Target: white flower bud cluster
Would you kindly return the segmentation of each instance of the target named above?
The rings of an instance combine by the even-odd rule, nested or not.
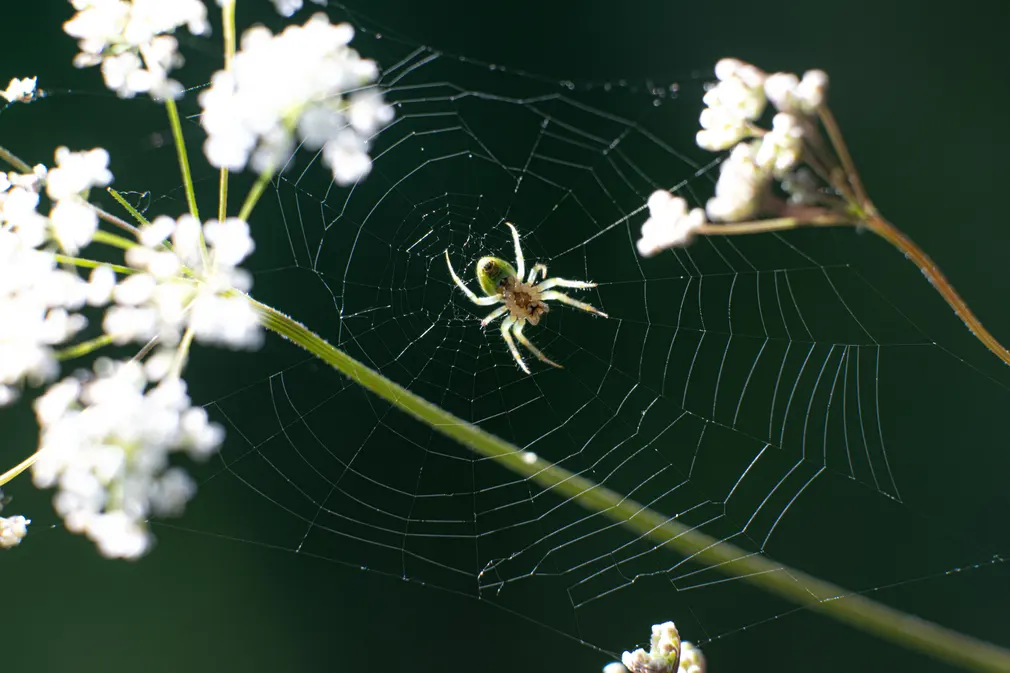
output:
[[[98,215],[85,201],[91,188],[96,186],[103,187],[110,184],[113,177],[108,168],[109,155],[105,149],[98,148],[85,152],[71,152],[65,147],[60,147],[55,152],[56,167],[49,170],[46,176],[46,191],[53,204],[49,215],[53,236],[66,252],[75,253],[90,243],[98,226]]]
[[[290,26],[276,36],[262,25],[245,31],[231,71],[215,72],[210,87],[200,95],[201,124],[209,135],[203,149],[211,165],[242,171],[249,163],[257,173],[271,173],[281,169],[295,149],[296,138],[310,150],[322,149],[323,161],[330,167],[337,184],[351,184],[368,173],[372,164],[368,153],[371,136],[393,118],[393,112],[374,88],[348,93],[374,83],[379,73],[374,61],[362,58],[348,45],[355,33],[349,24],[331,24],[325,14],[316,13],[302,26]]]
[[[0,549],[8,549],[18,546],[27,533],[27,527],[32,521],[18,514],[17,516],[5,517],[0,516]],[[0,491],[0,511],[2,511],[4,504],[4,500],[2,491]]]
[[[679,666],[681,643],[679,634],[673,622],[668,622],[661,624],[653,625],[649,653],[641,648],[632,652],[624,652],[622,656],[622,664],[632,673],[677,673]]]
[[[694,232],[706,222],[704,209],[696,208],[688,211],[687,201],[680,197],[675,197],[667,190],[658,190],[649,197],[648,206],[650,216],[642,226],[641,237],[637,242],[639,254],[645,257],[652,256],[663,250],[688,245],[692,239]]]
[[[702,128],[697,137],[698,146],[711,150],[734,149],[722,166],[715,197],[706,204],[707,216],[718,221],[740,221],[758,215],[773,181],[787,178],[802,160],[804,137],[814,127],[813,117],[825,99],[828,80],[826,74],[818,70],[808,71],[801,80],[789,72],[767,75],[753,66],[734,59],[723,59],[715,66],[719,83],[706,94],[704,100],[707,106],[699,118]],[[753,124],[764,110],[768,100],[780,111],[774,117],[771,131],[764,131]],[[744,139],[756,136],[757,140],[741,143]]]
[[[140,93],[148,93],[156,99],[177,98],[183,91],[180,83],[168,77],[171,70],[182,65],[182,58],[178,51],[178,41],[170,34],[185,24],[192,34],[206,34],[209,30],[205,4],[200,0],[70,0],[77,13],[63,25],[67,34],[78,39],[79,54],[74,59],[75,66],[83,68],[100,64],[106,86],[125,99]]]
[[[196,341],[239,349],[254,349],[261,345],[263,336],[258,316],[246,298],[233,292],[246,292],[252,287],[250,274],[237,266],[255,249],[247,223],[232,217],[222,222],[211,220],[202,226],[202,235],[207,245],[206,257],[201,246],[201,224],[190,215],[184,215],[177,220],[164,216],[156,218],[141,234],[141,245],[127,251],[126,262],[142,272],[133,274],[116,284],[111,270],[106,267],[97,269],[92,273],[92,286],[106,288],[115,303],[105,314],[103,329],[118,343],[145,342],[157,335],[163,348],[177,344],[186,330],[192,330]],[[153,364],[149,374],[154,380],[165,374],[166,368]],[[170,251],[162,245],[170,237],[172,245]]]
[[[6,90],[0,92],[0,96],[10,102],[29,102],[35,99],[37,79],[36,77],[19,79],[15,78],[11,79],[9,84]]]
[[[706,660],[701,650],[691,643],[684,641],[682,645],[679,673],[706,673]]]
[[[4,549],[8,549],[18,545],[27,533],[27,526],[32,522],[23,516],[19,515],[10,517],[0,517],[0,548]]]
[[[698,146],[711,151],[721,151],[731,147],[741,140],[752,135],[755,128],[750,124],[760,117],[766,106],[766,99],[763,87],[767,74],[754,66],[735,59],[722,59],[716,64],[715,73],[719,83],[708,91],[702,99],[706,106],[700,117],[701,128],[696,137]]]
[[[0,174],[0,407],[17,398],[17,388],[25,380],[36,385],[55,377],[58,368],[52,347],[65,342],[86,326],[86,319],[76,312],[90,301],[88,284],[74,273],[58,268],[53,252],[39,248],[54,240],[71,253],[90,241],[97,226],[96,214],[84,203],[83,196],[91,187],[108,184],[113,177],[107,168],[108,154],[100,149],[75,154],[62,147],[56,151],[57,167],[47,171],[44,166],[37,166],[31,174]],[[48,217],[36,212],[43,182],[53,204]]]
[[[195,459],[204,459],[216,451],[223,438],[223,429],[209,421],[203,407],[191,407],[184,381],[172,377],[151,388],[142,364],[101,359],[96,364],[94,378],[68,378],[53,386],[34,403],[41,431],[39,457],[32,467],[34,484],[41,488],[58,487],[53,504],[71,532],[84,533],[97,544],[102,554],[112,558],[138,558],[153,543],[145,521],[151,515],[167,516],[180,514],[197,487],[182,468],[170,466],[170,455],[183,451]]]
[[[666,623],[652,626],[652,635],[649,653],[642,649],[623,653],[621,662],[612,662],[603,667],[603,673],[706,673],[705,659],[700,649],[688,642],[681,642],[679,634],[673,622]]]

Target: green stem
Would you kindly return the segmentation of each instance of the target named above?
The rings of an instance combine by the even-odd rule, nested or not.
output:
[[[113,339],[111,335],[103,334],[103,335],[81,343],[56,351],[55,355],[58,360],[67,360],[82,356],[93,352],[112,343]]]
[[[179,165],[182,176],[190,212],[196,219],[200,220],[199,212],[196,201],[194,185],[191,175],[189,162],[176,103],[171,97],[167,97],[164,102],[169,118],[177,153]]]
[[[25,174],[32,174],[32,168],[26,163],[4,147],[0,145],[0,158],[20,173]]]
[[[101,243],[125,250],[141,245],[135,241],[99,229],[95,233],[92,240],[95,242]]]
[[[978,671],[1010,671],[1010,651],[899,611],[822,580],[714,538],[575,473],[541,459],[449,413],[409,391],[336,348],[298,322],[272,308],[250,299],[267,328],[296,343],[356,382],[432,428],[464,444],[479,455],[491,458],[501,465],[565,499],[577,500],[582,506],[622,525],[629,531],[671,549],[693,561],[719,570],[802,606],[946,662]]]
[[[143,226],[149,225],[149,221],[126,200],[120,193],[111,187],[107,187],[108,192],[137,222],[139,224]]]
[[[222,4],[222,15],[224,46],[224,61],[225,71],[232,70],[236,49],[236,1],[229,1]],[[226,219],[227,213],[229,170],[224,166],[220,169],[219,186],[218,220],[222,222]]]
[[[138,273],[138,269],[94,260],[72,257],[60,254],[56,254],[54,257],[56,261],[62,264],[69,264],[80,267],[87,268],[95,268],[103,266],[107,266],[117,273],[128,274]]]
[[[272,171],[267,171],[260,174],[246,198],[238,216],[238,219],[248,222],[249,217],[256,204],[263,193],[272,175]]]
[[[19,464],[0,475],[0,487],[5,485],[29,468],[35,463],[39,455],[39,451],[24,460]]]

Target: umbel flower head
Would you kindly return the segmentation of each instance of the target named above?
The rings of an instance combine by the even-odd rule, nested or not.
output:
[[[678,630],[673,622],[653,625],[649,651],[640,648],[632,652],[623,652],[622,662],[613,662],[604,667],[604,673],[706,673],[706,663],[700,649],[688,642],[682,642]]]
[[[182,468],[170,466],[170,455],[181,452],[201,460],[215,452],[224,437],[221,427],[209,422],[204,408],[191,406],[183,380],[169,377],[152,388],[142,364],[101,359],[96,363],[94,376],[63,379],[34,403],[41,431],[39,456],[32,468],[34,484],[41,488],[58,487],[53,504],[70,531],[87,534],[105,556],[117,558],[138,558],[153,542],[145,522],[150,515],[167,516],[180,514],[197,487]]]
[[[376,62],[362,58],[348,46],[355,32],[349,24],[331,24],[325,14],[317,13],[303,26],[290,26],[277,36],[261,25],[245,31],[231,70],[214,73],[210,87],[200,95],[201,123],[208,135],[203,151],[212,165],[241,171],[249,163],[257,173],[272,173],[282,168],[295,148],[296,138],[310,150],[322,150],[323,161],[331,168],[336,183],[349,184],[368,174],[372,164],[368,154],[370,137],[393,118],[392,108],[385,104],[380,93],[369,86],[378,78]]]
[[[169,71],[183,64],[177,41],[171,34],[179,27],[186,25],[192,34],[204,34],[209,30],[205,6],[201,0],[69,0],[78,13],[64,24],[65,33],[78,39],[79,53],[73,61],[78,68],[100,65],[106,85],[122,97],[132,97],[139,93],[149,93],[155,98],[177,98],[183,91],[180,83],[168,77]]]
[[[772,193],[772,185],[779,180],[793,205],[816,202],[815,189],[806,170],[799,168],[804,159],[805,143],[815,131],[815,117],[825,101],[828,79],[824,72],[817,70],[806,71],[802,79],[791,73],[767,74],[754,66],[735,59],[722,59],[716,64],[715,72],[718,82],[706,92],[696,139],[699,146],[710,151],[731,150],[729,156],[722,162],[714,196],[708,200],[704,211],[697,209],[688,212],[687,201],[662,190],[653,193],[648,202],[650,217],[644,224],[638,246],[641,255],[650,256],[662,250],[690,244],[693,233],[707,223],[705,217],[717,222],[740,222],[777,209],[778,200]],[[770,101],[777,110],[770,129],[761,128],[757,123]]]
[[[53,243],[72,254],[90,242],[97,227],[97,216],[84,200],[91,187],[107,185],[113,178],[107,167],[108,154],[102,149],[74,153],[62,147],[56,151],[56,167],[49,170],[39,164],[31,174],[0,174],[0,406],[15,400],[18,387],[23,381],[38,384],[56,377],[58,369],[53,347],[65,342],[86,326],[86,319],[76,311],[91,301],[88,284],[76,274],[57,267]],[[52,204],[48,217],[37,211],[43,183]]]
[[[11,79],[6,90],[0,92],[0,96],[10,102],[30,102],[35,98],[37,77],[23,79],[15,78]]]

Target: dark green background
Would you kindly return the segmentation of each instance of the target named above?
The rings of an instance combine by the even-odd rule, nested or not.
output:
[[[690,146],[692,108],[669,112],[679,126],[664,129],[664,112],[631,87],[649,81],[698,83],[718,58],[732,54],[773,70],[825,69],[832,77],[831,103],[877,206],[931,253],[994,334],[1010,336],[1005,265],[1008,168],[1006,19],[988,3],[848,2],[844,3],[642,2],[471,3],[376,0],[348,5],[355,23],[446,52],[578,83],[584,99],[626,115],[701,160]],[[61,531],[47,501],[24,481],[8,487],[14,506],[37,520],[24,546],[0,557],[7,642],[1,666],[6,671],[596,671],[609,659],[592,647],[476,600],[336,562],[355,557],[337,546],[316,548],[323,559],[292,554],[297,541],[270,534],[270,526],[286,526],[277,509],[233,480],[212,479],[178,527],[157,525],[157,551],[136,565],[104,561],[83,541]],[[881,385],[885,433],[906,504],[891,506],[857,483],[821,482],[791,510],[774,557],[851,588],[868,589],[899,580],[900,587],[870,593],[874,598],[1008,646],[1010,573],[1002,562],[970,568],[1010,549],[1006,533],[1006,370],[976,344],[912,267],[874,239],[850,236],[825,239],[818,252],[853,264],[920,329],[943,347],[899,348]],[[30,161],[49,161],[54,144],[109,147],[119,188],[152,191],[174,216],[180,207],[168,134],[160,111],[145,101],[122,103],[102,93],[97,72],[72,69],[73,44],[58,28],[71,12],[69,4],[48,0],[20,7],[0,28],[0,77],[36,74],[53,95],[36,105],[11,107],[0,116],[0,142]],[[692,610],[721,610],[730,617],[700,619],[718,639],[705,645],[712,671],[943,671],[945,667],[804,611],[736,633],[738,627],[787,611],[733,582],[722,590],[701,590],[689,599]],[[258,358],[197,355],[193,368],[211,367],[212,376],[195,375],[191,384],[196,401],[215,400],[300,359],[275,342]],[[587,641],[610,648],[631,647],[655,620],[673,618],[695,639],[678,594],[665,606],[640,609],[638,592],[578,628],[632,635]],[[328,301],[294,275],[273,286],[266,272],[257,275],[258,294],[325,333],[333,315],[305,315]],[[0,453],[12,465],[34,444],[29,414],[24,408],[3,411]],[[187,82],[204,82],[215,65],[212,48],[190,39]],[[527,601],[518,612],[552,624],[568,605]],[[280,25],[260,0],[239,0],[241,23],[255,15]],[[399,41],[373,54],[384,63],[405,52]],[[606,94],[601,84],[623,79],[631,85]],[[341,386],[339,379],[318,374],[320,386]],[[201,183],[210,204],[214,176]],[[291,293],[316,292],[301,305]]]

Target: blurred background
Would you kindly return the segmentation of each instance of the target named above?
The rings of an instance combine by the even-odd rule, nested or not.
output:
[[[7,487],[8,514],[22,513],[35,520],[22,547],[0,555],[9,638],[2,665],[4,671],[598,671],[617,652],[644,644],[651,623],[673,619],[686,639],[701,641],[712,673],[775,670],[946,671],[950,668],[809,612],[772,600],[736,582],[684,591],[644,584],[583,607],[562,581],[487,593],[473,575],[459,585],[429,567],[398,567],[374,549],[296,523],[314,515],[290,505],[284,480],[269,471],[272,426],[284,413],[307,414],[318,401],[329,424],[327,446],[365,447],[362,415],[386,413],[383,406],[277,340],[258,355],[198,351],[190,367],[190,391],[230,432],[222,460],[196,469],[202,490],[183,519],[153,525],[158,547],[137,564],[103,560],[88,541],[64,532],[48,501],[24,476]],[[1010,241],[1004,207],[1010,147],[1003,126],[1009,102],[1005,19],[990,13],[990,3],[778,3],[422,2],[374,0],[328,6],[330,17],[359,27],[358,49],[387,68],[420,47],[420,57],[443,53],[446,70],[420,70],[420,81],[527,97],[561,93],[653,135],[685,156],[668,175],[643,156],[640,163],[666,187],[684,179],[702,200],[715,172],[693,170],[712,159],[692,145],[701,88],[719,57],[736,56],[770,71],[821,68],[831,75],[830,104],[877,207],[930,253],[993,334],[1010,341],[1004,250]],[[863,280],[840,290],[861,317],[879,317],[878,348],[887,367],[874,392],[901,503],[863,473],[819,479],[787,512],[765,552],[777,560],[963,632],[1008,646],[1010,570],[999,555],[1010,552],[1004,514],[1008,509],[1005,411],[1010,380],[1005,368],[973,339],[912,266],[879,241],[850,232],[814,237],[787,238],[803,251],[786,263],[762,257],[779,253],[757,241],[743,254],[758,266],[799,269],[802,254],[813,255],[815,269],[839,264]],[[481,385],[480,368],[497,360],[510,414],[529,396],[497,341],[478,335],[465,305],[443,311],[411,304],[414,275],[444,274],[439,251],[451,246],[461,271],[488,248],[508,253],[508,240],[495,228],[503,208],[445,227],[420,264],[394,276],[360,281],[375,296],[346,289],[390,254],[366,245],[349,258],[349,225],[317,211],[363,208],[380,203],[367,190],[372,181],[381,195],[418,155],[407,154],[378,167],[355,202],[320,177],[290,180],[267,195],[259,214],[312,223],[257,233],[256,294],[427,397],[454,388],[453,371],[421,374],[426,364],[461,353],[478,364],[461,366],[465,384]],[[59,27],[73,12],[69,2],[24,3],[0,29],[0,79],[37,75],[47,98],[0,112],[0,142],[30,163],[50,161],[56,145],[109,148],[117,186],[154,214],[183,212],[171,136],[162,110],[147,100],[121,101],[104,91],[97,70],[77,71],[70,65],[76,46]],[[590,299],[614,314],[628,301],[616,280],[638,268],[630,258],[604,270],[590,238],[600,221],[531,231],[529,254],[560,261],[574,240],[576,269],[612,286]],[[433,451],[458,451],[416,424],[398,421],[393,410],[385,427],[401,434],[370,453],[376,471],[409,464],[411,442]],[[0,411],[0,458],[13,466],[36,445],[34,420],[25,404]],[[387,323],[407,332],[384,344],[383,322],[363,327],[337,310],[339,303],[399,301],[418,320]],[[186,85],[204,84],[219,65],[218,26],[210,39],[181,37]],[[589,353],[619,350],[595,343],[608,328],[567,316],[552,334],[556,353],[584,336]],[[284,24],[266,0],[238,0],[239,29],[259,20],[277,30]],[[449,169],[407,195],[404,222],[455,178]],[[399,255],[424,228],[417,221],[388,233]],[[208,211],[216,188],[216,174],[203,167],[195,171]],[[571,378],[552,387],[545,375],[538,393],[560,404]],[[449,286],[440,277],[424,301],[450,306]],[[572,372],[594,382],[592,367],[571,347]],[[282,381],[300,386],[283,394],[295,411],[279,412],[273,397]],[[521,445],[535,439],[491,421],[488,428]],[[306,251],[324,251],[315,262],[282,234],[306,233]],[[513,141],[507,121],[500,139],[490,127],[473,131],[506,146]],[[548,429],[555,412],[533,411],[531,426]],[[441,329],[445,345],[432,345],[417,325]],[[200,128],[187,124],[191,155],[199,155]],[[449,474],[424,487],[434,491],[455,489]],[[714,377],[713,361],[702,359],[697,381]],[[396,338],[421,347],[399,358]],[[484,193],[478,181],[457,187],[468,196]],[[326,286],[300,272],[310,267],[325,274]],[[243,194],[251,180],[240,175],[231,193]],[[181,105],[188,114],[196,112],[195,91]],[[827,343],[846,343],[840,325]],[[534,196],[514,208],[539,208]],[[375,506],[378,490],[361,496]],[[294,476],[296,490],[312,477]]]

